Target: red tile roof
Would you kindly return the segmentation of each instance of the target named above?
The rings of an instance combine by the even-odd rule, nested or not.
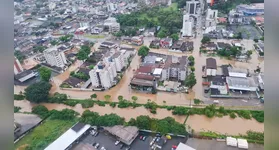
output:
[[[153,67],[154,66],[141,66],[137,71],[137,72],[144,73],[152,73]]]
[[[151,75],[140,74],[136,74],[135,76],[134,74],[134,78],[138,79],[142,79],[151,81],[154,80],[154,77]]]

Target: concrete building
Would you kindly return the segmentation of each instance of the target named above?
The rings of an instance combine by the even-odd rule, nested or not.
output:
[[[122,72],[121,71],[125,66],[124,58],[123,54],[119,51],[117,52],[116,53],[112,55],[111,59],[114,63],[115,62],[116,67],[116,71],[118,72]]]
[[[111,87],[116,84],[115,78],[117,75],[115,66],[116,66],[114,62],[111,62],[107,63],[100,61],[89,73],[90,78],[92,85],[92,87],[97,88],[103,88],[107,89]]]
[[[46,49],[43,53],[45,58],[48,64],[50,64],[52,66],[61,67],[59,68],[64,68],[67,63],[67,62],[64,52],[59,52],[57,48],[58,47],[52,47],[48,49]]]
[[[236,10],[232,10],[229,12],[228,19],[229,24],[249,24],[250,22],[248,18],[241,12],[237,12]]]
[[[193,36],[193,32],[194,20],[189,14],[185,14],[184,16],[183,14],[183,28],[182,26],[181,33],[182,37],[188,37]]]
[[[207,9],[206,16],[205,29],[204,33],[208,33],[212,31],[216,31],[217,21],[218,10]]]
[[[14,73],[15,75],[20,73],[23,72],[23,69],[18,59],[15,57],[14,64]]]
[[[109,32],[112,33],[120,31],[120,25],[121,24],[117,23],[116,18],[109,17],[111,18],[106,19],[104,23],[104,26],[107,27]]]
[[[167,56],[167,58],[164,65],[162,72],[161,80],[167,80],[174,79],[180,81],[184,81],[186,77],[187,73],[187,57],[185,56],[180,57],[172,56]]]
[[[264,3],[253,3],[255,4],[251,4],[249,5],[243,4],[236,6],[236,10],[239,12],[241,12],[245,15],[264,15]]]
[[[215,59],[213,58],[207,58],[206,61],[206,75],[209,76],[216,76],[217,68],[217,64]]]
[[[197,13],[197,8],[199,7],[200,3],[199,1],[193,0],[191,1],[186,1],[186,6],[185,10],[186,8],[186,13],[192,15],[196,15]]]

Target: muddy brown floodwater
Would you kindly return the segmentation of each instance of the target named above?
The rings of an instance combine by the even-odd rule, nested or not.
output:
[[[245,134],[249,130],[260,132],[264,132],[264,123],[260,123],[258,122],[254,119],[249,120],[238,117],[232,120],[229,116],[225,116],[221,118],[216,117],[212,118],[207,118],[206,116],[200,115],[192,115],[194,116],[189,116],[186,123],[188,125],[197,132],[206,131],[213,131],[219,133],[232,135]]]
[[[208,118],[202,115],[194,115],[189,117],[186,123],[188,125],[197,132],[204,131],[208,131],[208,130],[224,134],[226,133],[232,135],[245,134],[248,130],[264,132],[264,123],[259,123],[253,119],[249,120],[238,118],[232,119],[227,116],[220,118],[214,117],[216,118]],[[39,105],[43,105],[50,110],[61,110],[66,108],[71,109],[82,114],[86,110],[97,112],[101,115],[113,113],[125,118],[126,121],[128,121],[132,118],[136,118],[136,117],[141,115],[145,115],[149,116],[153,118],[162,119],[166,117],[173,117],[176,121],[180,123],[184,123],[186,116],[182,116],[172,115],[172,112],[165,109],[157,109],[157,114],[153,114],[143,107],[131,108],[126,108],[122,109],[117,107],[113,108],[107,105],[103,107],[96,105],[94,107],[85,109],[79,104],[74,107],[72,107],[62,104],[42,103]],[[36,106],[36,104],[32,104],[28,101],[25,100],[21,101],[14,101],[14,105],[23,108],[19,111],[24,112],[31,112],[33,106]]]

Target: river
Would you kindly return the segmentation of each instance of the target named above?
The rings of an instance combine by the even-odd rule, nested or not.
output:
[[[249,120],[238,118],[232,119],[227,116],[220,118],[216,117],[211,119],[205,116],[201,115],[194,115],[189,117],[186,123],[188,125],[197,132],[203,131],[203,130],[207,131],[208,130],[213,131],[224,134],[227,133],[232,135],[245,134],[248,130],[259,131],[264,132],[264,123],[259,123],[253,119]],[[97,112],[101,115],[115,113],[120,116],[125,118],[126,121],[129,121],[129,119],[134,118],[141,115],[145,115],[149,116],[153,118],[162,119],[166,117],[171,117],[175,119],[178,123],[184,123],[186,116],[182,116],[172,115],[172,112],[165,109],[157,109],[157,114],[153,114],[143,107],[131,108],[121,108],[123,109],[117,107],[113,108],[108,105],[104,107],[99,106],[95,105],[91,108],[84,109],[79,103],[75,107],[71,107],[63,104],[41,103],[45,106],[50,110],[61,110],[66,108],[71,109],[81,114],[86,110]],[[32,104],[28,101],[24,100],[22,101],[14,101],[14,105],[23,108],[19,111],[24,112],[31,112],[33,106],[37,104]]]

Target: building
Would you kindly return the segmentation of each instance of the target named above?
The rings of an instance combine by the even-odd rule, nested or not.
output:
[[[161,80],[168,80],[172,79],[180,81],[184,81],[186,77],[187,73],[187,67],[188,61],[186,56],[179,57],[173,56],[167,56],[167,58],[164,64],[162,72]]]
[[[47,150],[66,150],[71,148],[75,142],[76,141],[78,141],[84,134],[88,134],[88,130],[92,127],[91,126],[86,124],[81,123],[77,123],[73,126],[63,134],[46,148],[44,149]]]
[[[196,15],[198,11],[197,10],[198,6],[199,8],[200,2],[195,0],[190,0],[192,1],[186,1],[186,5],[185,9],[187,14],[192,15]]]
[[[229,50],[232,46],[230,43],[218,42],[217,43],[217,49],[220,50],[224,49]]]
[[[128,126],[116,125],[117,126],[109,127],[104,127],[104,130],[117,137],[117,139],[127,145],[131,145],[132,143],[138,135],[139,133],[139,129],[136,127],[132,126]]]
[[[209,42],[204,44],[201,46],[202,51],[203,50],[210,51],[215,51],[217,47],[217,45],[213,42]]]
[[[213,77],[210,83],[210,87],[211,91],[216,91],[215,93],[213,92],[210,94],[215,95],[217,91],[218,96],[219,95],[224,95],[228,94],[228,88],[226,82],[226,77],[219,75],[217,75]]]
[[[113,18],[111,17],[107,19],[104,21],[104,25],[107,29],[108,27],[108,31],[111,33],[114,33],[120,31],[120,25],[121,24],[117,23],[116,18]]]
[[[217,21],[218,10],[207,9],[206,16],[205,29],[204,33],[208,33],[212,31],[216,31],[217,22],[218,20]]]
[[[15,75],[20,73],[23,72],[23,68],[22,68],[21,64],[17,58],[15,56],[14,65],[14,73]]]
[[[109,49],[113,48],[117,48],[118,46],[118,45],[112,42],[106,41],[101,43],[99,48],[111,48]]]
[[[209,76],[216,76],[217,69],[216,60],[213,58],[207,58],[206,61],[206,75]]]
[[[264,15],[264,3],[253,3],[255,4],[251,4],[249,5],[243,4],[236,6],[236,10],[239,12],[243,13],[243,14],[248,16],[255,15]]]
[[[183,26],[181,30],[181,33],[182,37],[189,37],[193,36],[193,32],[194,20],[189,14],[184,14],[183,17]]]
[[[131,38],[131,44],[138,46],[142,45],[143,43],[143,37],[135,36]]]
[[[103,88],[107,89],[111,87],[116,84],[116,82],[115,78],[117,75],[116,71],[116,67],[115,62],[107,62],[107,63],[100,61],[89,73],[90,78],[92,85],[93,88]]]
[[[164,38],[160,40],[160,46],[163,48],[170,48],[172,46],[173,42],[172,38]]]
[[[176,148],[176,150],[197,150],[187,145],[180,142]]]
[[[132,89],[135,89],[141,91],[151,92],[155,89],[157,88],[157,83],[154,76],[145,74],[138,74],[134,75],[130,83]]]
[[[228,19],[229,24],[235,25],[250,24],[250,19],[243,14],[243,12],[239,12],[235,10],[232,10],[229,12]]]
[[[52,66],[61,67],[59,68],[64,68],[67,63],[67,62],[64,52],[62,52],[58,51],[57,47],[52,47],[50,48],[45,50],[43,53],[47,63]]]
[[[32,70],[26,70],[17,74],[15,74],[14,78],[22,83],[30,79],[39,75],[39,73]]]
[[[180,40],[178,41],[177,41],[172,45],[171,50],[175,51],[179,51],[183,52],[188,51],[192,51],[194,49],[193,44],[193,42],[191,41],[187,41],[185,42]]]
[[[115,62],[116,67],[116,71],[119,72],[121,72],[124,67],[126,67],[124,60],[124,58],[123,54],[119,51],[115,53],[114,53],[111,58],[112,61]]]
[[[245,91],[257,91],[258,87],[255,83],[254,79],[252,78],[235,77],[233,77],[229,76],[231,77],[226,77],[226,82],[228,86],[228,87],[230,90]]]

